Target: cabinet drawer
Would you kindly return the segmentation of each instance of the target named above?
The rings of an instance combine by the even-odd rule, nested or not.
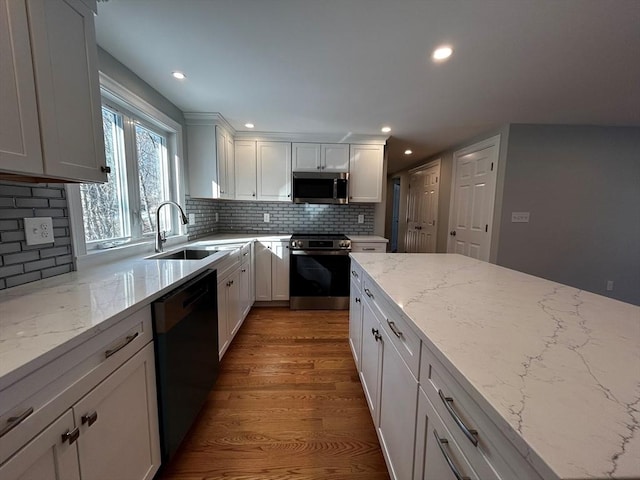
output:
[[[351,252],[373,252],[382,253],[386,252],[386,243],[382,242],[352,242]]]
[[[230,274],[233,270],[237,269],[241,263],[241,250],[242,249],[238,248],[231,251],[227,256],[220,260],[212,264],[210,268],[217,270],[217,279],[219,280],[225,277]]]
[[[357,264],[352,258],[351,263],[351,267],[350,271],[351,279],[357,286],[359,288],[361,287],[362,271],[361,265]]]
[[[251,243],[246,243],[248,244],[243,245],[240,251],[240,260],[242,264],[246,264],[250,259],[251,255],[250,256],[251,247]]]
[[[414,376],[417,380],[420,364],[420,347],[421,341],[411,328],[408,321],[403,314],[392,308],[390,303],[377,285],[368,276],[364,275],[362,279],[362,295],[377,308],[377,314],[379,315],[381,327],[388,333],[392,343],[398,351]]]
[[[421,355],[420,384],[435,409],[457,443],[481,478],[490,478],[489,473],[505,479],[516,478],[520,480],[540,480],[539,476],[476,403],[455,379],[449,373],[428,347],[423,342]]]
[[[2,400],[0,416],[0,425],[5,426],[9,418],[25,414],[24,420],[13,422],[16,426],[4,434],[0,441],[0,463],[4,462],[19,448],[30,440],[83,395],[118,368],[121,364],[153,339],[151,315],[150,307],[146,306],[104,331],[66,353],[0,392]]]

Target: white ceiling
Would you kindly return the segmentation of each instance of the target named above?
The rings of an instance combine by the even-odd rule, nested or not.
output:
[[[640,0],[168,0],[111,0],[98,4],[97,38],[102,47],[185,112],[219,112],[240,132],[249,121],[256,125],[256,131],[378,135],[383,124],[393,127],[389,144],[390,172],[400,170],[444,149],[507,123],[541,123],[617,125],[640,125]],[[446,42],[455,50],[449,62],[436,64],[429,58],[434,47]],[[187,79],[179,82],[169,75],[174,70],[185,71]],[[402,154],[407,147],[415,152],[410,158]]]

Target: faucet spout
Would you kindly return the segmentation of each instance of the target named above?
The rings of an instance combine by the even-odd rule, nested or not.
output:
[[[155,247],[155,252],[159,253],[163,251],[163,243],[167,241],[164,237],[164,232],[160,230],[160,212],[161,208],[165,205],[171,205],[175,206],[179,210],[181,218],[181,223],[184,225],[188,224],[188,219],[184,212],[182,208],[178,203],[171,201],[164,201],[158,205],[156,212],[156,224]]]

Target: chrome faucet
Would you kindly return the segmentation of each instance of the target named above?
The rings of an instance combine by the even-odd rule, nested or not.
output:
[[[162,206],[170,204],[173,205],[179,209],[181,217],[181,221],[183,225],[188,224],[188,219],[185,214],[182,208],[178,203],[171,201],[164,201],[158,205],[156,212],[156,229],[155,248],[155,252],[159,253],[163,251],[163,243],[166,242],[165,233],[164,231],[160,231],[160,212]]]

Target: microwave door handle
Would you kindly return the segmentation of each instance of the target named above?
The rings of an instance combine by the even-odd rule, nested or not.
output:
[[[338,182],[338,178],[334,178],[333,183],[333,198],[336,199],[337,199]]]

